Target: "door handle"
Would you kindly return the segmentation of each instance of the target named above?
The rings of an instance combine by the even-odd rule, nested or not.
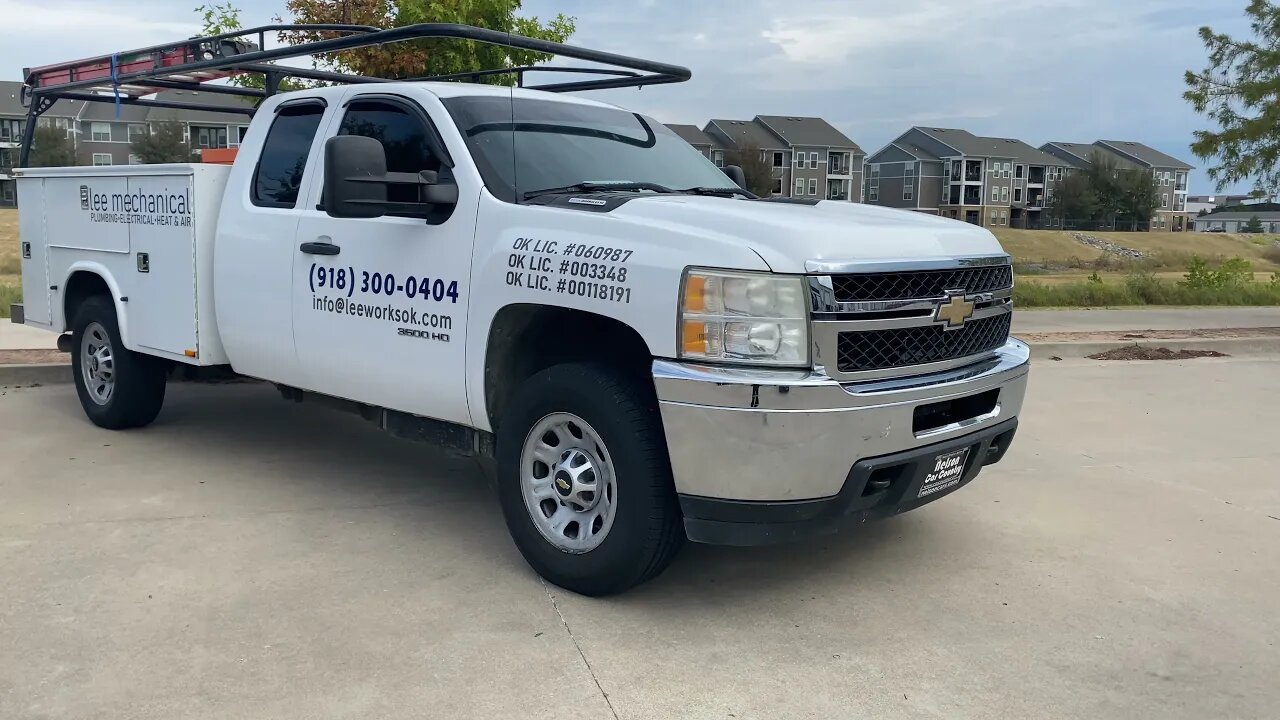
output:
[[[327,242],[304,242],[299,247],[300,251],[307,254],[332,256],[340,254],[340,246]]]

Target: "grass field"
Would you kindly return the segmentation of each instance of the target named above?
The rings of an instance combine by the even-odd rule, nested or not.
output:
[[[0,317],[8,317],[10,304],[21,300],[20,260],[20,249],[17,224],[17,211],[10,209],[0,209]]]
[[[1257,289],[1217,294],[1221,304],[1277,304],[1275,290],[1269,287],[1273,272],[1280,272],[1280,250],[1274,237],[1217,233],[1137,233],[1089,232],[1093,236],[1148,253],[1151,257],[1138,263],[1122,262],[1075,240],[1069,232],[1008,229],[994,230],[1006,250],[1012,254],[1019,273],[1018,299],[1026,306],[1053,304],[1134,304],[1157,299],[1198,304],[1214,304],[1214,293],[1179,293],[1176,282],[1183,277],[1188,259],[1197,254],[1215,263],[1235,256],[1248,260],[1254,268]],[[0,317],[7,317],[10,304],[21,298],[20,257],[16,209],[0,209]],[[1149,272],[1159,285],[1151,285],[1139,293],[1129,292],[1132,267]],[[1086,283],[1087,276],[1096,270],[1103,283]]]

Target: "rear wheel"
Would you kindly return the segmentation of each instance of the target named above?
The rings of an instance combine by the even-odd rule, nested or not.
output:
[[[126,349],[121,341],[114,306],[106,296],[93,296],[84,301],[77,310],[73,321],[72,364],[77,393],[86,414],[92,422],[104,428],[119,429],[145,426],[154,420],[163,405],[165,390],[165,368],[159,359]]]
[[[498,431],[498,487],[506,523],[522,555],[541,576],[561,587],[586,595],[605,595],[623,591],[658,575],[672,561],[684,538],[661,425],[652,389],[625,374],[595,364],[558,364],[533,376],[516,392]]]

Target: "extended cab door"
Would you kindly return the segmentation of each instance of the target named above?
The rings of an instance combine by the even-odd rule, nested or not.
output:
[[[473,175],[452,172],[452,160],[432,123],[449,121],[445,110],[433,96],[415,99],[356,88],[349,93],[328,134],[364,135],[381,141],[386,151],[388,173],[438,172],[440,181],[460,184],[457,206],[391,214],[371,219],[333,218],[323,211],[322,182],[310,184],[294,244],[293,291],[294,338],[305,386],[312,391],[454,422],[469,423],[464,374],[467,292],[479,182]],[[418,190],[415,186],[391,186],[389,201],[416,202]]]

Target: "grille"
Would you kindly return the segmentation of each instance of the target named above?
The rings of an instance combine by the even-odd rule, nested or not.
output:
[[[1003,313],[999,315],[969,321],[962,329],[949,331],[938,325],[840,333],[837,342],[837,367],[840,372],[847,373],[897,368],[962,358],[998,348],[1007,340],[1010,332],[1012,313]]]
[[[1011,287],[1013,283],[1012,268],[1008,265],[946,270],[857,274],[834,276],[832,280],[836,302],[878,301],[943,297],[947,290],[964,290],[968,294],[994,291]]]

